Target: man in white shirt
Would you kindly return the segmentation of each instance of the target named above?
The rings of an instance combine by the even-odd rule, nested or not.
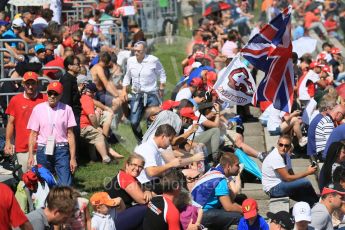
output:
[[[281,135],[278,140],[277,147],[267,156],[263,162],[262,167],[262,178],[263,190],[271,197],[283,197],[288,196],[292,199],[298,201],[305,201],[311,206],[318,201],[318,197],[315,192],[310,182],[306,177],[309,175],[314,174],[316,170],[316,166],[309,166],[307,170],[303,172],[295,174],[292,169],[291,161],[290,157],[289,152],[291,148],[291,137],[288,135]]]
[[[160,149],[167,149],[170,145],[176,133],[173,127],[167,124],[165,124],[158,127],[153,138],[135,148],[134,152],[144,157],[145,161],[144,169],[137,178],[142,185],[148,189],[153,191],[158,194],[160,194],[161,190],[159,186],[159,177],[165,172],[172,168],[179,167],[181,164],[181,158],[175,158],[169,162],[165,162],[159,150]]]
[[[146,55],[147,47],[146,42],[140,41],[135,44],[133,50],[135,52],[135,56],[131,57],[127,60],[127,71],[123,81],[123,92],[122,96],[124,101],[128,100],[127,88],[131,83],[132,93],[133,96],[130,102],[131,111],[130,116],[130,120],[133,132],[137,139],[140,141],[143,135],[140,126],[140,122],[144,109],[150,106],[158,106],[161,102],[161,98],[163,98],[164,91],[166,80],[166,74],[164,69],[158,58],[152,55]],[[160,84],[158,88],[158,76]]]
[[[175,101],[180,101],[184,99],[188,99],[186,100],[192,99],[192,96],[197,90],[202,88],[203,86],[203,82],[201,78],[193,78],[191,82],[190,83],[189,87],[184,88],[182,89],[177,93]]]

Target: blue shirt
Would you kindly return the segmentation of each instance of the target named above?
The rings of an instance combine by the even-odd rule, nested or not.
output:
[[[2,34],[2,38],[5,39],[16,39],[19,37],[14,33],[15,32],[11,29],[7,30],[6,32]],[[17,46],[17,42],[10,42],[9,44],[11,47],[15,47]]]
[[[253,225],[249,225],[248,219],[247,221],[243,216],[240,220],[238,225],[238,229],[243,230],[269,230],[269,226],[268,225],[264,219],[264,218],[259,215],[257,215],[257,217]]]
[[[308,129],[308,136],[307,151],[307,155],[312,156],[317,154],[316,151],[316,146],[315,133],[317,125],[323,117],[323,116],[320,112],[319,114],[315,116],[313,120],[311,122]]]
[[[210,197],[205,205],[204,204],[203,210],[208,211],[206,210],[213,209],[218,209],[222,207],[221,202],[220,204],[219,197],[222,196],[229,196],[230,192],[227,184],[227,180],[226,179],[222,179],[218,184],[215,189],[213,194]]]
[[[199,77],[199,78],[201,77],[201,73],[203,70],[214,71],[215,71],[212,67],[208,66],[201,66],[197,68],[192,70],[187,81],[187,83],[189,86],[193,78]]]
[[[333,142],[337,142],[345,139],[345,124],[341,124],[343,125],[340,125],[334,129],[333,130],[327,141],[324,151],[322,155],[325,160],[328,150],[328,149]],[[309,143],[309,140],[308,141]]]

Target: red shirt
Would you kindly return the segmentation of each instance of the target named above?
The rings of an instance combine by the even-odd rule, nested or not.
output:
[[[47,67],[55,67],[55,66],[59,67],[64,68],[64,59],[58,56],[55,59],[49,62],[44,66]],[[43,75],[47,76],[52,79],[57,79],[56,75],[54,74],[58,73],[58,70],[44,70],[43,73]]]
[[[92,125],[88,117],[88,115],[95,114],[94,104],[93,100],[90,96],[83,94],[80,99],[81,107],[82,105],[82,110],[80,118],[80,128],[84,128],[91,125],[92,127]]]
[[[315,22],[319,22],[320,20],[321,19],[312,12],[306,12],[304,19],[305,21],[305,25],[304,23],[305,28],[309,29],[312,23]]]
[[[0,183],[1,198],[0,207],[0,230],[8,230],[12,227],[16,228],[24,224],[24,223],[28,221],[27,217],[26,216],[21,209],[11,189],[6,185],[2,183]]]
[[[10,115],[14,117],[15,135],[15,152],[28,152],[28,141],[30,133],[30,130],[27,129],[27,125],[33,109],[37,104],[47,101],[47,96],[40,93],[38,95],[35,99],[29,99],[24,97],[24,92],[13,97],[10,101],[6,110],[6,114]]]
[[[337,31],[337,25],[338,25],[336,21],[332,20],[327,20],[324,22],[324,26],[325,28],[328,32]]]

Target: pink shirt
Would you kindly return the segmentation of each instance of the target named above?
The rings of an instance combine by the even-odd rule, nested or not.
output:
[[[67,135],[67,129],[73,127],[77,125],[75,119],[72,109],[69,105],[64,104],[60,102],[58,104],[55,108],[51,108],[47,102],[43,102],[35,106],[33,110],[28,123],[27,128],[28,129],[38,132],[38,136],[37,141],[38,144],[46,144],[48,136],[54,135],[55,137],[56,143],[64,143],[68,142]]]
[[[232,41],[226,41],[223,46],[221,51],[223,55],[224,55],[229,58],[234,58],[237,52],[234,50],[238,48],[238,47],[236,43]]]

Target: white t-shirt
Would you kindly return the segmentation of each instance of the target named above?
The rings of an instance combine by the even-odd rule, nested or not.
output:
[[[91,220],[91,225],[92,229],[101,230],[116,230],[115,223],[116,218],[117,216],[115,208],[111,208],[108,214],[106,215],[104,215],[99,213],[93,212],[93,216]]]
[[[273,107],[273,105],[272,103],[269,107],[268,106],[264,112],[266,114],[268,114],[269,120],[268,118],[267,125],[267,130],[270,131],[274,131],[280,126],[282,122],[282,118],[284,117],[285,113],[286,112],[278,110]]]
[[[164,159],[163,159],[157,146],[153,139],[149,139],[147,142],[143,143],[135,148],[134,152],[144,157],[145,161],[144,170],[142,170],[140,174],[137,178],[141,184],[148,182],[157,178],[158,177],[151,177],[146,174],[146,168],[154,166],[161,166],[165,164]]]
[[[267,192],[272,188],[282,182],[280,175],[276,170],[282,168],[287,167],[285,168],[290,169],[292,168],[291,164],[291,160],[289,154],[285,154],[286,160],[286,165],[283,158],[283,156],[279,153],[277,148],[273,148],[275,149],[270,153],[268,155],[263,162],[262,167],[262,181],[263,189],[266,193]]]
[[[308,72],[301,82],[299,87],[298,90],[299,99],[302,100],[310,100],[311,98],[309,94],[308,93],[308,89],[307,84],[308,80],[313,82],[315,84],[318,80],[319,82],[320,78],[319,75],[312,70],[309,70]]]
[[[184,99],[190,99],[192,98],[192,94],[189,87],[187,87],[182,89],[177,93],[175,101],[180,101]]]

